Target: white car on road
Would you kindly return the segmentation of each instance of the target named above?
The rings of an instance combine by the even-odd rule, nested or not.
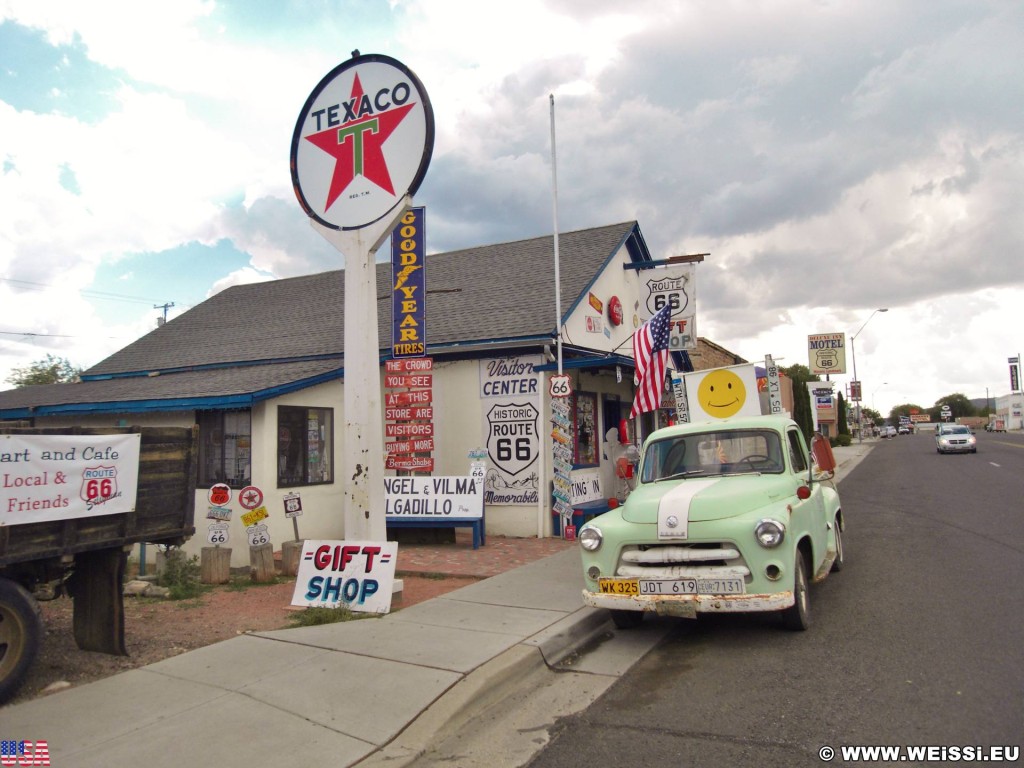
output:
[[[959,452],[964,452],[977,453],[977,439],[968,426],[956,424],[939,425],[936,434],[936,449],[939,454]]]

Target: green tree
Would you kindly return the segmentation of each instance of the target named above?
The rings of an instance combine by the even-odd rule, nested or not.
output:
[[[881,424],[883,420],[882,415],[877,411],[871,408],[863,407],[861,408],[862,420],[866,423],[871,422],[877,425]]]
[[[837,434],[841,434],[851,435],[847,419],[847,405],[842,393],[838,393],[838,409],[837,407],[838,417]]]
[[[961,393],[955,393],[938,399],[933,407],[928,411],[933,421],[942,421],[941,413],[943,404],[950,407],[951,420],[965,416],[973,416],[977,415],[976,409],[967,397]]]
[[[799,364],[795,364],[787,368],[781,368],[782,372],[792,381],[793,388],[794,410],[793,417],[801,429],[805,437],[809,441],[813,433],[813,419],[811,410],[810,397],[806,384],[811,381],[820,381],[820,377],[811,373],[809,367]]]
[[[898,426],[900,421],[900,416],[908,417],[913,413],[923,413],[927,410],[916,404],[909,403],[894,406],[891,410],[889,415],[888,422],[893,426]]]
[[[57,357],[48,353],[44,360],[37,361],[24,368],[15,368],[5,381],[18,387],[35,385],[72,382],[77,380],[83,369],[72,365],[67,359]]]

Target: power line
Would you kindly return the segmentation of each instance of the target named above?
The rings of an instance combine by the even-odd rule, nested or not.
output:
[[[0,334],[15,336],[23,336],[57,338],[83,338],[77,335],[57,334],[51,334],[21,331],[4,331],[0,330]],[[124,336],[108,336],[103,338],[112,339],[125,338]],[[93,335],[89,334],[89,338],[97,338]]]
[[[86,297],[107,300],[124,301],[136,303],[150,303],[158,300],[154,299],[132,296],[88,289],[82,289],[77,292]],[[0,278],[0,281],[27,286],[32,290],[41,290],[45,288],[51,288],[58,287],[51,284],[46,284],[10,278]]]

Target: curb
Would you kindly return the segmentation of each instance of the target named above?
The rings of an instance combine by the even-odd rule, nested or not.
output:
[[[483,711],[508,697],[509,691],[520,685],[527,676],[551,668],[607,630],[610,623],[606,611],[588,607],[581,607],[543,630],[513,646],[469,673],[444,692],[412,721],[390,742],[358,763],[361,768],[401,768],[412,763],[449,734],[455,733]]]
[[[584,606],[521,643],[524,645],[533,646],[539,649],[546,664],[552,667],[556,666],[565,658],[587,644],[595,637],[605,632],[610,624],[609,614],[606,610]]]
[[[456,732],[480,712],[504,698],[508,687],[530,674],[546,668],[544,660],[538,650],[519,643],[469,673],[441,695],[413,720],[390,742],[357,763],[361,768],[401,768],[413,762],[447,734]]]

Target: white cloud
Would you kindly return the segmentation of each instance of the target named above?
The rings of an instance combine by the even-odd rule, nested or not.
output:
[[[549,99],[555,93],[560,222],[565,230],[637,218],[655,257],[710,251],[700,270],[700,333],[750,359],[771,351],[785,363],[805,362],[808,333],[856,330],[875,307],[887,306],[857,341],[858,373],[881,406],[912,399],[923,406],[955,390],[977,398],[984,388],[1005,389],[1005,358],[1016,353],[1014,309],[1022,298],[1024,136],[1018,110],[1024,98],[1024,6],[999,0],[874,2],[703,2],[532,0],[501,7],[458,0],[328,1],[289,9],[224,1],[159,3],[0,0],[0,16],[45,32],[50,43],[64,45],[62,105],[89,94],[77,80],[82,52],[107,75],[106,113],[82,115],[19,108],[6,95],[0,66],[0,210],[0,331],[48,332],[52,336],[0,336],[0,376],[53,350],[89,365],[122,346],[154,323],[146,302],[125,306],[121,321],[104,323],[85,294],[99,269],[121,258],[226,240],[249,257],[248,268],[231,262],[196,297],[232,284],[338,268],[338,254],[311,230],[292,193],[287,163],[293,123],[310,89],[353,49],[396,56],[423,79],[438,119],[434,159],[417,201],[430,207],[432,252],[545,234],[551,228]],[[54,85],[26,59],[15,68],[19,78]],[[139,286],[145,263],[131,263]]]

